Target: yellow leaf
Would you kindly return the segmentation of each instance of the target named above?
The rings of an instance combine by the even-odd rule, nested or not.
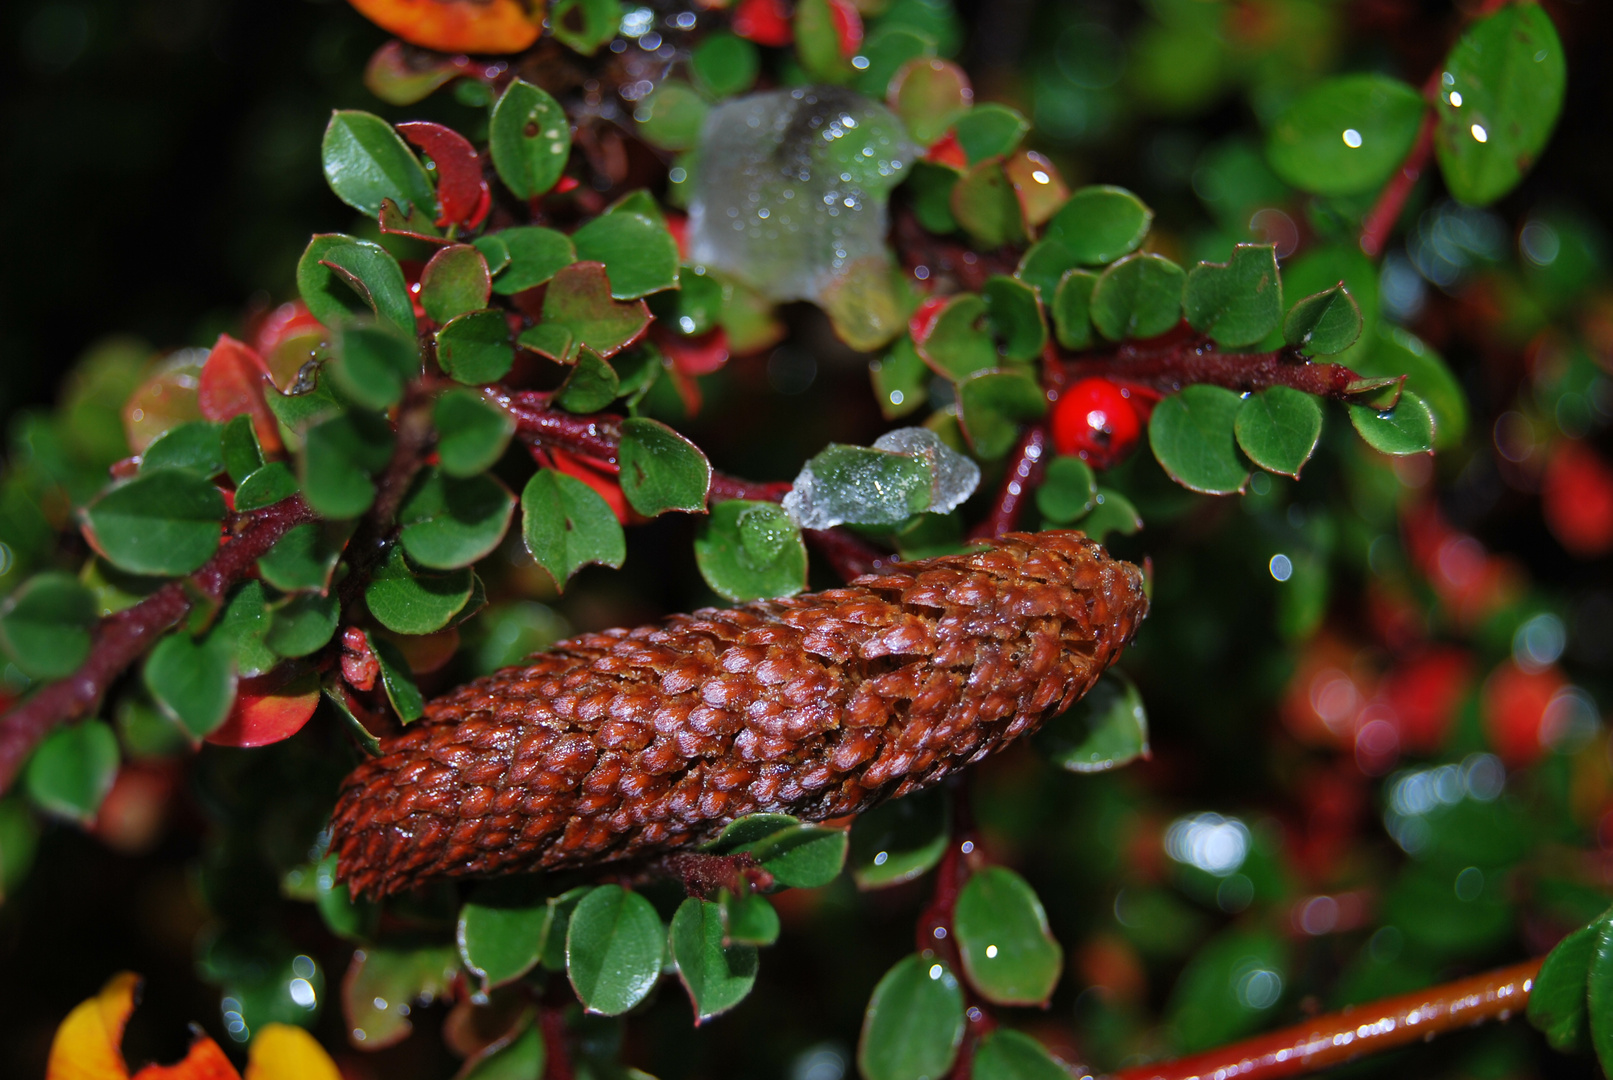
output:
[[[46,1080],[128,1080],[129,1074],[121,1053],[120,1044],[126,1022],[133,1009],[140,981],[135,974],[123,971],[108,981],[98,995],[83,1002],[71,1011],[59,1027],[53,1041],[47,1065]]]
[[[305,1030],[291,1025],[272,1023],[263,1026],[253,1040],[244,1080],[342,1080],[337,1067],[321,1045]]]

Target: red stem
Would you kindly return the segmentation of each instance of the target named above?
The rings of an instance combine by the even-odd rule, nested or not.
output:
[[[539,1006],[539,1022],[545,1046],[545,1066],[543,1080],[574,1080],[574,1072],[566,1039],[565,1015],[562,1007],[545,1003]]]
[[[1175,331],[1158,339],[1125,343],[1103,353],[1077,355],[1063,358],[1059,374],[1065,382],[1092,377],[1108,378],[1120,384],[1143,387],[1169,395],[1191,384],[1209,384],[1241,392],[1256,391],[1280,385],[1327,398],[1344,399],[1350,397],[1350,386],[1361,377],[1340,364],[1309,361],[1290,348],[1255,354],[1223,353],[1203,337],[1184,337]]]
[[[1268,1080],[1304,1074],[1492,1020],[1504,1020],[1525,1008],[1542,960],[1537,959],[1422,990],[1353,1007],[1299,1024],[1178,1060],[1120,1070],[1108,1080]]]
[[[1037,424],[1026,431],[1020,440],[1001,483],[991,513],[971,533],[972,538],[981,539],[998,537],[1016,529],[1024,503],[1040,482],[1044,473],[1049,431],[1045,424]]]
[[[1363,220],[1359,240],[1360,249],[1370,258],[1376,259],[1381,255],[1411,193],[1430,161],[1434,148],[1434,134],[1437,118],[1435,110],[1431,107],[1426,111],[1413,146],[1400,168],[1382,189],[1375,203]],[[1433,90],[1437,94],[1437,82]]]
[[[102,618],[94,629],[91,653],[72,675],[47,685],[0,719],[0,792],[4,792],[39,741],[56,725],[77,719],[93,711],[114,680],[165,632],[184,618],[198,601],[219,604],[230,586],[250,573],[256,561],[293,527],[317,519],[299,495],[267,508],[233,517],[230,523],[232,533],[214,556],[189,578],[171,581],[131,607]]]

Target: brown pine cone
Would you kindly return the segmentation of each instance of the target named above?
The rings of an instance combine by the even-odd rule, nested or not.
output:
[[[362,763],[346,780],[333,817],[331,847],[338,857],[338,874],[357,893],[385,895],[437,878],[579,866],[660,853],[710,839],[736,816],[777,811],[815,821],[853,813],[926,786],[1027,733],[1083,696],[1133,636],[1147,609],[1139,568],[1116,560],[1078,531],[1004,535],[987,550],[902,564],[831,591],[671,617],[658,624],[580,636],[429,703],[424,719],[382,744],[383,756]]]

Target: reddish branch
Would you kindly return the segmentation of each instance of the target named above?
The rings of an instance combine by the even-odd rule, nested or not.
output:
[[[1051,376],[1066,383],[1089,377],[1107,378],[1119,384],[1143,387],[1170,395],[1191,384],[1210,384],[1243,393],[1281,385],[1326,398],[1345,399],[1351,396],[1351,385],[1361,379],[1355,372],[1339,364],[1310,361],[1289,347],[1258,354],[1223,353],[1210,340],[1178,330],[1154,339],[1125,343],[1101,352],[1065,354]]]
[[[1488,1021],[1506,1019],[1525,1008],[1542,960],[1537,959],[1430,988],[1350,1008],[1293,1026],[1174,1061],[1124,1069],[1112,1075],[1109,1080],[1268,1080],[1305,1074]]]
[[[1430,161],[1434,148],[1435,112],[1431,107],[1425,114],[1413,147],[1399,169],[1384,187],[1373,206],[1363,220],[1359,240],[1360,249],[1369,257],[1375,259],[1381,255],[1411,193]]]
[[[204,566],[188,578],[171,581],[135,605],[101,619],[94,630],[90,655],[71,676],[45,686],[0,719],[0,792],[6,789],[37,743],[56,725],[77,719],[92,712],[113,682],[166,631],[186,617],[197,603],[220,604],[229,588],[250,573],[256,563],[289,529],[317,518],[298,495],[267,508],[232,517],[229,535],[220,549]]]
[[[973,538],[991,538],[1001,536],[1017,528],[1023,505],[1042,480],[1048,448],[1048,430],[1046,424],[1038,424],[1027,430],[1018,443],[1002,480],[990,515],[972,531]]]

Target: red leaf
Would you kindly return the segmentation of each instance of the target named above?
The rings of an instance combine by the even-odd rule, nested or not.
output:
[[[781,47],[791,43],[793,35],[788,13],[782,0],[740,0],[733,17],[732,26],[734,33],[759,45]]]
[[[617,480],[616,465],[580,455],[574,455],[550,448],[548,452],[557,470],[583,482],[597,492],[610,506],[620,522],[627,524],[635,520],[641,520],[628,504]]]
[[[483,175],[481,159],[472,144],[460,134],[443,125],[427,121],[412,121],[396,125],[398,131],[409,141],[430,156],[436,167],[441,215],[437,220],[437,225],[462,224],[472,228],[480,224],[490,207],[490,192]]]
[[[828,0],[829,12],[836,31],[842,58],[849,60],[857,54],[861,47],[863,39],[863,26],[860,14],[851,0]]]
[[[1544,722],[1555,697],[1566,687],[1566,680],[1555,667],[1527,672],[1511,661],[1497,667],[1484,686],[1481,704],[1484,726],[1490,744],[1508,768],[1515,769],[1528,766],[1538,759],[1546,750]]]
[[[915,344],[922,344],[927,338],[941,312],[948,302],[949,297],[932,297],[922,302],[909,319],[909,332]]]
[[[674,370],[679,374],[687,376],[709,375],[722,368],[730,357],[727,333],[721,326],[693,338],[666,330],[656,324],[655,340],[672,362]]]
[[[1542,513],[1552,533],[1571,554],[1587,559],[1602,556],[1613,550],[1613,468],[1594,451],[1576,441],[1566,441],[1559,446],[1546,466],[1542,490]]]
[[[968,168],[968,159],[956,136],[955,130],[949,129],[944,135],[930,146],[925,155],[926,161],[946,166],[961,172]]]
[[[353,6],[374,23],[411,44],[445,53],[505,54],[519,52],[531,46],[539,35],[543,4],[533,5],[539,17],[535,22],[528,5],[518,0],[487,0],[475,3],[463,3],[456,0],[352,0]]]
[[[205,741],[216,745],[247,748],[267,745],[287,739],[298,732],[312,716],[319,702],[320,688],[316,673],[300,664],[286,664],[262,676],[240,680],[235,701],[229,716],[220,728],[206,737]]]
[[[201,413],[208,420],[221,423],[241,414],[250,416],[259,441],[266,453],[279,453],[282,449],[277,424],[267,405],[264,389],[271,383],[268,368],[258,354],[241,342],[221,334],[199,373],[198,402]]]
[[[150,1065],[135,1073],[132,1080],[240,1080],[240,1075],[216,1043],[209,1036],[199,1034],[192,1043],[185,1059],[173,1065]]]

